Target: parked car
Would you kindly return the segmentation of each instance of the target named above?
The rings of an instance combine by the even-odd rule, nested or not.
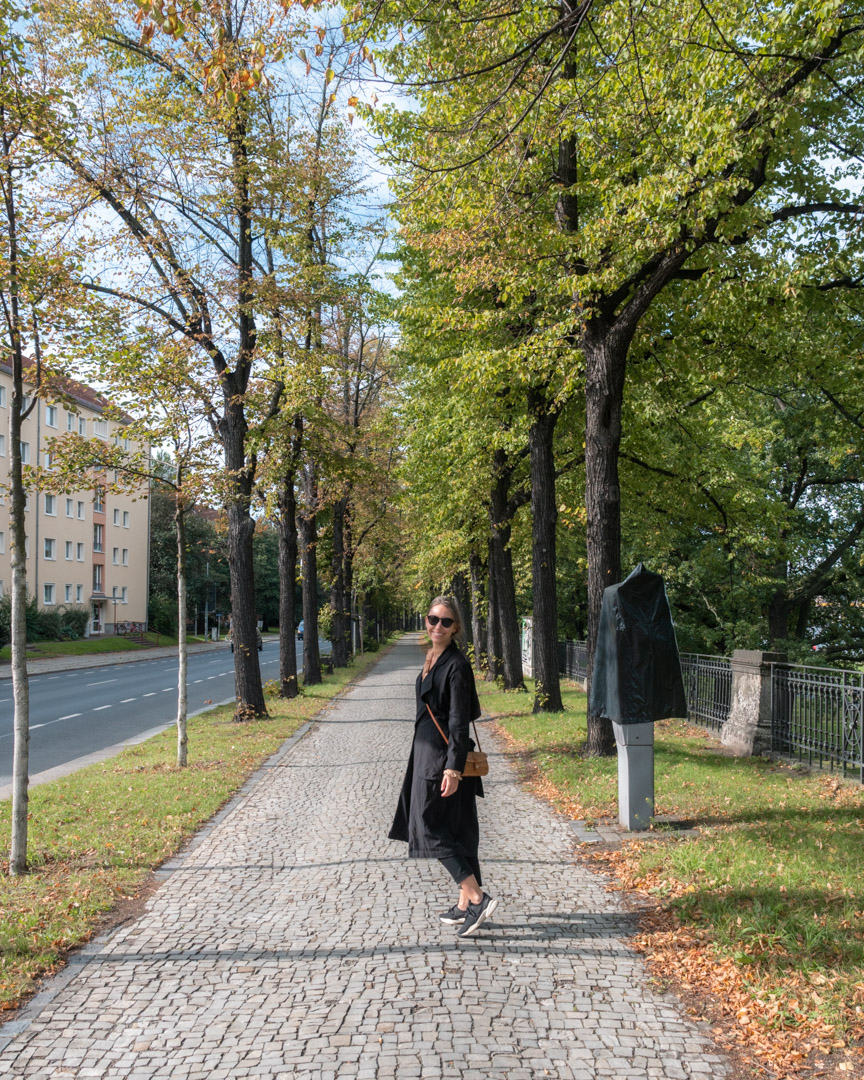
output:
[[[298,640],[304,640],[304,622],[302,619],[297,626],[297,636]]]
[[[256,636],[257,648],[259,652],[263,650],[263,639],[260,630],[256,630]],[[234,645],[232,633],[229,631],[228,638],[230,644],[231,652],[234,653]]]

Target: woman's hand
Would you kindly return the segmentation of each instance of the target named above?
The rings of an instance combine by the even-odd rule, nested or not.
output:
[[[447,797],[455,793],[459,784],[459,777],[455,773],[449,772],[445,772],[442,779],[441,790],[442,797]]]

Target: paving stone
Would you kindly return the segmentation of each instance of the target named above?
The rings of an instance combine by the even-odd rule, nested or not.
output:
[[[691,1022],[676,999],[652,989],[642,961],[626,942],[635,924],[602,880],[572,858],[577,835],[570,823],[521,788],[498,741],[484,724],[491,769],[480,809],[482,861],[487,889],[502,900],[495,917],[477,937],[462,942],[436,918],[453,900],[452,882],[436,861],[407,860],[405,846],[386,839],[413,733],[413,686],[421,658],[415,637],[403,640],[343,697],[329,706],[307,733],[270,761],[251,785],[177,858],[140,918],[89,950],[49,1002],[14,1029],[0,1054],[0,1075],[30,1080],[93,1075],[106,1080],[237,1080],[259,1077],[308,1080],[449,1078],[591,1080],[601,1077],[725,1078],[732,1072],[704,1026]]]

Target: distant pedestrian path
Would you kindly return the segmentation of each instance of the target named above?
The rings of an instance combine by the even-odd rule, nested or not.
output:
[[[386,839],[412,735],[414,679],[422,660],[415,635],[388,652],[364,679],[326,710],[317,724],[269,767],[188,850],[137,920],[77,961],[20,1022],[0,1055],[0,1075],[25,1078],[100,1077],[110,1080],[234,1080],[241,1077],[352,1078],[484,1077],[510,1080],[727,1076],[727,1067],[704,1029],[692,1023],[676,1000],[651,991],[642,962],[624,943],[632,922],[596,876],[572,861],[573,833],[568,823],[519,787],[505,759],[492,748],[486,798],[480,805],[483,867],[501,908],[478,936],[462,941],[436,918],[452,901],[452,883],[437,862],[408,861],[404,845]],[[541,895],[540,882],[553,881],[555,895]]]

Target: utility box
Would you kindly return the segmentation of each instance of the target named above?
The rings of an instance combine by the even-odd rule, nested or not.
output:
[[[619,822],[629,830],[643,830],[649,827],[654,811],[654,721],[671,717],[686,717],[687,709],[676,639],[662,576],[648,571],[641,562],[626,580],[604,590],[591,684],[590,714],[612,720],[618,752]]]

